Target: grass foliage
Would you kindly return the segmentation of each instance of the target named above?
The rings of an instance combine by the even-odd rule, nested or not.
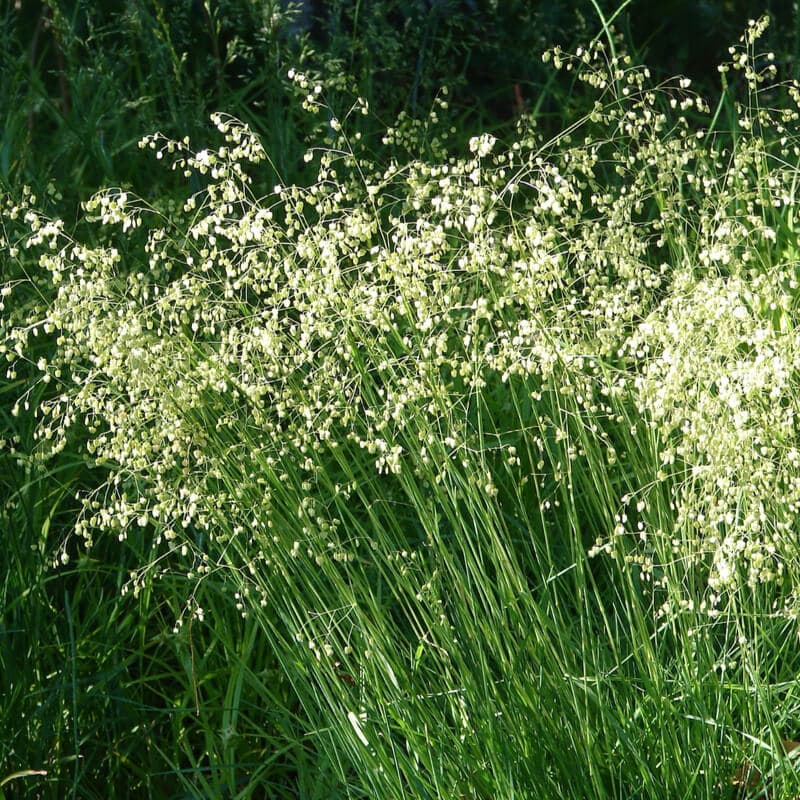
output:
[[[675,798],[798,795],[800,779],[781,741],[797,738],[800,566],[795,518],[800,500],[798,253],[795,234],[800,86],[778,81],[774,55],[759,50],[766,19],[751,22],[721,71],[724,85],[745,87],[711,105],[682,78],[656,84],[610,29],[573,53],[555,46],[543,58],[583,110],[554,135],[523,113],[508,137],[458,129],[450,91],[439,91],[426,118],[403,113],[387,128],[348,80],[330,80],[301,62],[281,73],[308,148],[293,174],[242,115],[212,114],[213,129],[154,133],[139,142],[147,168],[167,173],[161,193],[149,178],[137,194],[133,176],[83,202],[80,225],[58,217],[61,189],[11,189],[2,196],[3,505],[0,790],[5,796],[230,798]],[[175,62],[176,101],[191,99]]]

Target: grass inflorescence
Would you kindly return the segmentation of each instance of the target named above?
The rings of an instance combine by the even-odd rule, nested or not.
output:
[[[524,115],[507,141],[479,132],[463,144],[448,120],[450,93],[441,90],[426,121],[404,115],[374,143],[365,98],[334,109],[326,82],[297,67],[286,74],[319,131],[305,155],[310,181],[281,181],[281,169],[245,120],[217,112],[200,148],[189,136],[149,135],[139,146],[186,184],[183,196],[146,197],[128,186],[103,190],[82,205],[86,237],[47,213],[31,191],[4,196],[2,242],[9,263],[0,333],[9,433],[4,454],[17,481],[2,512],[14,546],[4,549],[8,575],[26,569],[26,594],[5,593],[2,663],[11,695],[16,738],[39,741],[20,765],[15,744],[0,751],[7,773],[30,768],[53,793],[88,797],[99,776],[155,797],[734,797],[736,768],[752,762],[752,789],[790,798],[800,785],[781,741],[796,736],[800,580],[795,517],[800,500],[798,410],[798,257],[794,234],[800,86],[777,82],[773,56],[757,51],[767,20],[752,21],[721,73],[738,75],[747,88],[743,101],[710,104],[683,78],[657,85],[609,34],[572,53],[554,47],[544,61],[572,75],[588,98],[586,113],[552,137]],[[70,618],[32,673],[19,630],[47,628],[29,616],[58,605]],[[55,674],[57,688],[36,701],[38,682]],[[262,193],[263,169],[279,181]]]

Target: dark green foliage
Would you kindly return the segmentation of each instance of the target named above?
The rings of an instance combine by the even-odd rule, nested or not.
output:
[[[150,168],[136,156],[133,145],[140,136],[157,129],[170,136],[197,135],[206,129],[209,112],[221,110],[243,118],[263,137],[281,179],[290,182],[298,172],[307,125],[296,112],[285,74],[290,66],[352,76],[354,89],[367,98],[378,118],[389,124],[400,110],[425,115],[441,85],[450,85],[452,115],[481,129],[502,127],[523,111],[536,111],[541,123],[557,131],[564,120],[571,83],[557,82],[541,63],[540,52],[554,44],[570,47],[593,38],[601,28],[590,0],[564,3],[476,0],[335,0],[329,3],[286,4],[277,0],[190,0],[93,3],[88,0],[35,0],[21,3],[5,2],[0,23],[0,110],[0,178],[13,184],[53,181],[81,200],[101,185],[130,183]],[[669,3],[629,5],[614,21],[631,51],[663,76],[682,70],[710,89],[717,86],[716,64],[727,55],[726,46],[737,38],[742,19],[757,12],[744,0],[707,4],[675,0]],[[793,13],[785,0],[772,0],[777,21],[768,35],[786,74],[796,71],[793,56],[797,33]],[[615,6],[603,2],[605,17],[614,15]],[[336,109],[336,97],[326,99]]]

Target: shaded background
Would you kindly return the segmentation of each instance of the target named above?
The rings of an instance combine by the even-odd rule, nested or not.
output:
[[[4,0],[0,28],[0,181],[37,183],[44,174],[85,195],[91,188],[140,178],[144,167],[131,152],[137,138],[158,128],[169,135],[194,135],[207,130],[209,112],[220,109],[244,118],[266,138],[284,180],[303,172],[298,159],[310,131],[296,107],[286,73],[291,65],[328,75],[348,73],[353,89],[368,98],[377,118],[388,125],[401,110],[424,116],[442,84],[452,89],[452,112],[461,130],[491,129],[500,133],[521,109],[536,110],[540,124],[558,129],[572,110],[569,85],[541,63],[541,51],[557,43],[570,49],[598,34],[601,22],[590,0],[558,3],[526,0],[311,0],[290,4],[283,0],[28,0]],[[719,91],[718,65],[749,19],[766,11],[774,18],[763,44],[777,54],[782,77],[797,77],[798,15],[790,0],[708,2],[704,0],[675,0],[659,3],[631,2],[614,22],[631,54],[661,78],[684,72],[702,93]],[[616,11],[617,3],[601,2],[606,17]]]

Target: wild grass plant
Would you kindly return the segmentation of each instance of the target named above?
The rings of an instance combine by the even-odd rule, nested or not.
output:
[[[587,115],[552,139],[523,119],[512,142],[477,134],[464,152],[449,142],[444,91],[427,125],[407,119],[386,131],[384,145],[403,156],[380,158],[353,121],[370,110],[361,98],[337,118],[322,86],[298,69],[290,79],[331,130],[306,154],[317,178],[256,194],[253,177],[271,158],[247,123],[216,113],[217,142],[198,149],[189,138],[147,136],[141,147],[200,188],[178,202],[142,199],[127,187],[102,191],[84,206],[92,241],[79,240],[29,196],[5,199],[3,247],[20,275],[3,289],[2,343],[14,430],[9,456],[31,472],[4,513],[33,542],[51,514],[75,514],[73,532],[55,549],[42,546],[30,590],[46,596],[51,570],[72,571],[76,584],[64,605],[91,622],[93,601],[112,604],[85,639],[67,641],[62,695],[34,712],[19,735],[59,743],[51,753],[7,769],[48,769],[51,775],[19,777],[48,791],[90,796],[100,772],[158,797],[733,797],[735,769],[750,760],[778,798],[796,795],[800,781],[780,743],[796,735],[799,572],[794,516],[800,497],[797,415],[797,260],[793,207],[797,184],[797,85],[775,85],[772,59],[757,51],[764,20],[750,24],[726,68],[748,87],[740,104],[712,106],[681,79],[654,87],[647,71],[599,40],[572,55],[556,48],[545,57],[556,69],[571,71],[594,98]],[[104,749],[85,724],[116,701],[130,708]],[[102,652],[102,683],[80,679],[91,648]],[[111,564],[119,551],[113,600],[91,563]],[[5,612],[23,628],[27,604],[18,596]],[[57,485],[39,478],[43,469],[59,475],[59,498],[40,495]],[[408,156],[424,140],[430,159]]]

